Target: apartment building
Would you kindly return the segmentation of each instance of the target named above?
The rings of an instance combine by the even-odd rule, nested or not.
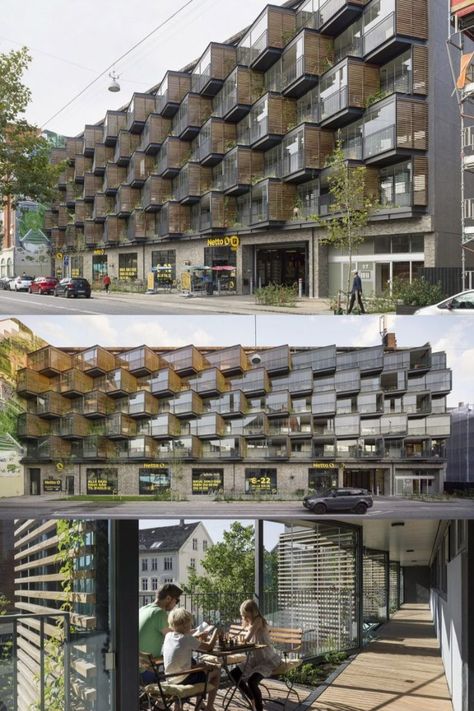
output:
[[[198,348],[194,346],[155,349],[145,346],[129,349],[95,347],[82,349],[44,347],[28,355],[27,367],[18,370],[17,394],[26,401],[26,411],[18,419],[18,435],[25,445],[25,491],[35,493],[54,491],[94,495],[115,494],[200,497],[218,494],[259,496],[297,494],[334,485],[361,486],[381,495],[442,492],[445,467],[445,442],[450,433],[450,417],[446,409],[446,397],[452,385],[445,352],[432,352],[430,345],[397,349],[394,334],[388,334],[385,345],[365,348],[339,348],[333,345],[315,348],[291,348],[287,345],[256,350],[236,346],[223,348]]]
[[[165,583],[175,583],[179,585],[184,585],[188,582],[190,568],[195,570],[197,574],[203,574],[202,561],[207,551],[213,544],[209,534],[202,522],[186,523],[182,520],[179,525],[154,527],[139,530],[139,601],[140,607],[153,601],[160,586]]]
[[[171,70],[147,93],[134,93],[127,105],[84,127],[84,132],[53,152],[52,161],[68,161],[59,183],[61,197],[46,215],[46,224],[54,246],[57,274],[82,275],[97,283],[105,272],[120,280],[144,279],[154,271],[156,285],[189,284],[188,272],[207,265],[218,289],[249,293],[259,285],[301,283],[302,292],[313,297],[333,294],[347,283],[348,256],[322,244],[325,228],[313,218],[328,215],[330,200],[326,162],[339,137],[350,165],[367,166],[367,188],[379,203],[355,260],[367,294],[384,290],[394,277],[414,278],[423,267],[460,266],[459,171],[455,157],[459,155],[459,116],[445,49],[449,0],[429,4],[424,0],[293,0],[281,6],[267,5],[252,25],[226,42],[212,42],[197,61],[179,71]]]
[[[474,488],[474,407],[468,403],[459,403],[458,407],[450,409],[452,428],[452,435],[449,440],[446,451],[447,457],[446,482],[445,486],[448,491],[468,490]]]

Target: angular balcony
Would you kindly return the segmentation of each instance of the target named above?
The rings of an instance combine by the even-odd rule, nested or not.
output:
[[[53,165],[57,165],[67,160],[68,158],[67,147],[56,147],[51,150],[49,161]]]
[[[105,436],[111,439],[125,439],[133,437],[137,434],[137,426],[136,421],[124,414],[119,412],[117,412],[108,416],[105,421]]]
[[[231,381],[232,387],[242,390],[247,395],[262,395],[271,391],[271,383],[267,371],[263,368],[254,368],[252,370],[242,374],[242,376]]]
[[[106,393],[109,397],[114,398],[124,397],[136,392],[137,388],[137,382],[135,377],[126,370],[122,368],[116,368],[116,369],[108,372],[101,376],[97,384],[97,386],[101,391]]]
[[[251,212],[250,225],[268,226],[274,224],[282,224],[292,218],[297,197],[295,185],[283,183],[275,179],[266,179],[253,186],[251,192]]]
[[[332,61],[334,50],[333,39],[310,29],[304,29],[295,37],[285,49],[281,58],[282,92],[286,97],[299,98],[317,85],[320,75],[327,70],[328,62]]]
[[[201,455],[203,460],[239,460],[246,456],[246,447],[244,437],[224,437],[217,439],[207,439],[202,442],[202,448]]]
[[[176,349],[172,351],[167,351],[160,354],[163,361],[167,363],[182,377],[191,376],[203,370],[208,366],[208,362],[201,352],[191,345]]]
[[[68,225],[65,231],[65,235],[64,244],[67,249],[73,251],[78,251],[82,250],[85,246],[83,231],[81,226]]]
[[[105,222],[106,216],[109,214],[113,213],[115,200],[113,195],[108,196],[104,193],[99,192],[95,194],[94,204],[92,212],[92,217],[95,222],[100,223]]]
[[[113,161],[114,151],[113,146],[108,146],[103,143],[98,143],[95,148],[92,166],[92,172],[97,176],[103,176],[105,172],[106,165],[108,161]]]
[[[261,96],[264,92],[264,87],[263,74],[242,66],[237,66],[227,78],[219,95],[218,99],[220,103],[220,115],[228,122],[236,123],[249,113],[251,107]]]
[[[387,165],[398,162],[404,158],[411,157],[414,151],[426,151],[428,147],[428,106],[424,101],[393,96],[371,105],[365,114],[364,125],[363,154],[367,165]]]
[[[159,211],[163,205],[171,199],[172,189],[172,185],[170,181],[156,175],[150,175],[146,180],[142,190],[141,205],[146,212],[152,212]]]
[[[155,416],[159,410],[159,402],[149,391],[139,391],[129,396],[128,401],[123,406],[121,410],[130,416],[139,418]]]
[[[104,238],[104,229],[103,222],[98,222],[93,219],[86,219],[84,222],[84,239],[86,247],[93,247],[98,245],[102,243]]]
[[[161,239],[170,239],[182,236],[185,233],[191,229],[191,218],[190,207],[175,201],[169,201],[163,205],[159,215],[158,233]]]
[[[212,439],[216,437],[220,437],[224,435],[226,431],[226,424],[223,418],[219,415],[214,413],[206,414],[190,422],[190,434],[198,437],[201,439]]]
[[[238,46],[238,63],[260,71],[265,71],[280,58],[283,49],[295,32],[296,26],[296,19],[295,14],[292,10],[272,5],[268,5],[255,21]]]
[[[80,409],[81,414],[90,419],[99,419],[104,417],[113,412],[115,406],[112,400],[104,393],[98,390],[94,390],[84,394],[82,399]]]
[[[159,460],[166,460],[170,462],[179,462],[182,460],[188,460],[199,459],[201,456],[202,447],[201,443],[197,437],[181,437],[178,439],[171,440],[158,443],[158,449],[156,455]]]
[[[171,397],[182,390],[183,386],[181,379],[172,368],[167,367],[154,372],[149,381],[150,390],[153,395],[158,398],[162,397],[163,398]]]
[[[93,377],[97,377],[115,369],[116,369],[116,363],[115,356],[109,351],[99,346],[94,346],[94,347],[86,349],[76,355],[76,367],[80,369],[83,373],[87,374]]]
[[[77,156],[82,155],[83,147],[83,137],[82,136],[78,137],[66,137],[66,154],[67,158],[73,166]]]
[[[249,191],[253,183],[259,178],[263,177],[264,165],[264,154],[243,146],[237,146],[226,154],[222,162],[222,188],[226,195],[230,195],[235,196],[243,194]]]
[[[77,368],[73,368],[61,374],[59,382],[59,391],[64,397],[71,398],[79,397],[93,389],[93,379]]]
[[[277,94],[267,93],[252,107],[249,116],[249,144],[255,150],[266,151],[279,143],[281,139],[288,131],[290,125],[296,124],[296,103],[293,99],[288,99]]]
[[[287,182],[301,182],[313,178],[316,173],[324,168],[327,160],[334,150],[335,137],[334,132],[322,129],[309,124],[302,124],[285,136],[282,143],[282,152],[281,175],[283,180]]]
[[[168,71],[158,88],[156,94],[156,113],[166,118],[172,118],[177,111],[181,102],[186,94],[191,90],[191,74],[184,72]]]
[[[134,188],[138,188],[142,187],[146,180],[151,174],[154,168],[155,159],[151,156],[147,156],[143,151],[135,151],[131,157],[127,173],[127,183]]]
[[[186,163],[190,156],[190,148],[189,144],[173,136],[169,136],[164,142],[158,154],[157,159],[155,173],[159,176],[166,178],[174,178],[179,172],[182,166]]]
[[[132,155],[137,149],[139,144],[140,138],[138,135],[130,133],[126,130],[120,130],[116,142],[113,161],[119,166],[128,166],[130,160]]]
[[[380,76],[378,67],[366,64],[356,59],[349,58],[344,60],[324,74],[320,81],[320,89],[319,112],[321,126],[336,128],[346,125],[361,117],[369,100],[376,95],[380,87]]]
[[[197,158],[202,165],[207,166],[213,166],[220,162],[227,151],[236,145],[236,126],[219,118],[211,117],[203,126],[197,139]]]
[[[319,31],[324,34],[333,35],[338,35],[358,18],[360,17],[365,6],[369,0],[321,0],[319,10]]]
[[[175,199],[181,203],[186,205],[195,203],[199,201],[202,195],[210,189],[212,181],[212,169],[201,166],[198,162],[188,162],[182,168],[173,183],[173,190]]]
[[[85,172],[90,172],[92,168],[92,158],[82,155],[77,155],[75,159],[74,168],[74,181],[77,183],[84,183]]]
[[[23,368],[17,371],[17,384],[16,388],[18,396],[25,398],[34,398],[38,394],[40,394],[52,389],[52,384],[48,377],[34,370],[27,368]]]
[[[84,438],[80,444],[80,448],[78,452],[78,457],[87,460],[108,461],[116,457],[116,449],[113,442],[102,436],[98,435],[95,435]]]
[[[232,375],[240,374],[249,369],[249,363],[247,355],[242,346],[238,345],[220,349],[206,353],[206,359],[209,364],[216,367],[227,376]]]
[[[104,181],[102,175],[94,175],[94,173],[88,172],[84,174],[84,190],[83,194],[85,202],[93,202],[96,194],[102,190],[102,186]]]
[[[127,225],[125,221],[115,215],[107,215],[104,225],[104,231],[103,236],[104,244],[109,245],[117,244],[127,239]]]
[[[71,221],[68,209],[66,205],[59,205],[58,212],[57,220],[57,224],[59,229],[65,229]]]
[[[95,126],[97,125],[86,125],[84,129],[83,146],[83,154],[86,156],[93,156],[97,145],[102,142],[103,134],[103,125]]]
[[[227,418],[238,417],[247,413],[249,408],[247,399],[241,390],[233,390],[232,392],[224,393],[207,401],[206,406],[208,412],[215,412]]]
[[[47,436],[50,432],[50,423],[34,414],[24,412],[19,415],[17,421],[17,431],[18,437],[24,440],[30,439],[35,440]]]
[[[274,461],[283,460],[287,460],[289,457],[289,443],[287,438],[271,437],[265,440],[256,440],[251,442],[247,442],[247,455],[248,459],[261,459]]]
[[[204,397],[221,394],[228,388],[226,380],[223,374],[216,368],[208,368],[188,380],[188,385],[190,389]]]
[[[70,402],[64,398],[59,393],[52,391],[48,391],[43,394],[37,396],[34,410],[35,414],[44,419],[54,419],[62,416],[70,410]]]
[[[237,209],[235,197],[225,197],[222,193],[212,191],[203,195],[197,207],[197,230],[203,234],[220,234],[231,227],[237,221]]]
[[[91,424],[87,419],[80,414],[74,413],[66,415],[60,419],[58,424],[54,425],[54,429],[56,434],[65,439],[81,439],[88,436],[90,434]]]
[[[212,110],[212,100],[195,93],[188,93],[181,103],[172,123],[172,134],[184,141],[192,141],[198,134],[201,127],[207,120],[211,114]]]
[[[412,39],[424,40],[428,39],[428,5],[427,0],[421,0],[417,3],[404,5],[400,3],[391,4],[394,11],[388,13],[388,7],[381,4],[377,7],[378,13],[372,12],[369,19],[364,23],[363,44],[363,53],[366,61],[383,65],[412,46]]]
[[[119,188],[116,195],[115,208],[114,212],[119,217],[126,217],[131,214],[131,213],[140,202],[140,190],[132,187],[130,185],[122,184]]]
[[[72,367],[72,357],[63,351],[58,349],[53,346],[47,346],[32,353],[29,353],[27,357],[27,367],[31,369],[39,372],[47,376],[52,377]]]
[[[68,208],[74,208],[75,201],[82,195],[83,191],[82,186],[72,181],[68,181],[66,185],[65,198],[65,202]],[[69,170],[73,170],[72,166]]]
[[[179,393],[167,403],[167,410],[179,418],[183,417],[186,418],[199,417],[203,412],[203,405],[201,397],[196,393],[192,391],[185,391],[180,393]]]
[[[170,413],[163,413],[154,417],[142,425],[143,430],[150,436],[156,439],[162,439],[167,440],[175,437],[179,437],[181,433],[181,421],[172,414]]]
[[[134,134],[141,133],[150,114],[154,112],[156,108],[156,97],[153,95],[145,93],[134,93],[127,109],[127,118],[126,129]]]
[[[160,115],[152,112],[147,119],[141,136],[140,149],[148,155],[156,155],[158,152],[162,144],[171,131],[171,120],[167,119]]]
[[[103,143],[107,146],[115,146],[120,130],[126,129],[127,115],[125,111],[109,110],[106,114],[104,121],[103,132]]]
[[[71,453],[71,443],[56,436],[50,436],[45,439],[39,441],[34,445],[28,447],[27,454],[27,459],[35,461],[60,461],[69,457]]]
[[[198,61],[193,70],[191,82],[192,91],[211,97],[216,95],[222,87],[224,80],[236,65],[237,52],[235,46],[224,44],[220,44],[212,42]]]
[[[104,177],[103,188],[105,195],[115,195],[120,185],[126,181],[126,167],[121,167],[114,163],[109,162],[106,166]]]
[[[51,229],[51,242],[54,246],[56,250],[61,250],[65,245],[65,238],[64,231],[56,227]]]
[[[148,212],[146,212],[142,209],[134,209],[128,220],[127,229],[127,238],[129,242],[139,243],[156,238],[157,227],[155,214]]]
[[[66,190],[68,182],[75,180],[74,179],[74,166],[70,165],[67,165],[62,172],[58,177],[58,190]]]
[[[269,393],[266,398],[266,409],[269,416],[276,416],[287,415],[290,413],[292,405],[290,395],[288,391],[282,390],[284,391]]]

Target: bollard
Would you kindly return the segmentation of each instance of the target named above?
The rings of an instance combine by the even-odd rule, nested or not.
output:
[[[298,297],[301,298],[302,298],[303,294],[303,282],[302,278],[299,278],[298,281]]]

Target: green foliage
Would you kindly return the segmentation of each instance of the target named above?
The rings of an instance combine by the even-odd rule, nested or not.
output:
[[[392,285],[392,291],[394,298],[403,302],[402,304],[420,307],[427,306],[438,302],[442,300],[444,295],[441,284],[431,284],[422,278],[414,278],[411,283],[405,279],[394,278]]]
[[[26,46],[19,50],[0,54],[0,198],[11,198],[13,204],[26,197],[40,202],[52,202],[57,196],[57,178],[64,168],[63,163],[53,166],[49,161],[51,146],[49,140],[41,136],[38,128],[28,123],[23,116],[31,97],[30,91],[22,82],[22,77],[29,65],[31,58]]]
[[[277,306],[289,306],[293,307],[296,305],[297,291],[297,286],[296,284],[289,286],[273,284],[269,284],[268,286],[259,288],[255,290],[255,296],[257,304]]]
[[[285,674],[285,678],[292,683],[312,687],[316,687],[323,683],[330,674],[347,658],[347,654],[343,652],[331,652],[324,655],[320,663],[305,663],[296,668],[291,670]]]
[[[5,403],[3,407],[0,411],[0,434],[4,435],[8,434],[16,438],[17,436],[17,424],[18,416],[24,409],[14,400],[10,400]]]
[[[380,87],[375,93],[366,98],[365,104],[366,108],[379,101],[386,97],[388,94],[388,92],[383,90]]]

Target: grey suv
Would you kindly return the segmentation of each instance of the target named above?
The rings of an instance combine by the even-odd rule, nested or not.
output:
[[[367,512],[367,509],[373,506],[373,499],[366,489],[346,488],[339,488],[318,492],[304,497],[303,504],[305,507],[317,514],[323,514],[329,512],[333,512],[352,511],[358,514],[363,514]]]

